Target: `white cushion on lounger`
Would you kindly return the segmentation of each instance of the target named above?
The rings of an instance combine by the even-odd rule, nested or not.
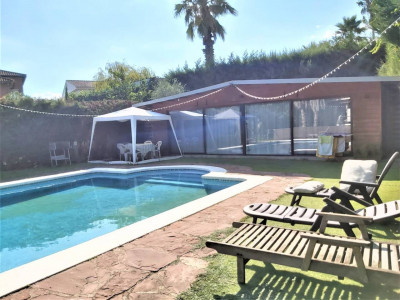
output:
[[[322,182],[316,181],[308,181],[301,185],[294,187],[293,190],[294,192],[303,193],[314,193],[319,191],[323,189],[324,188],[324,184]]]
[[[341,176],[341,180],[347,181],[376,183],[377,163],[375,160],[346,160],[343,164]],[[340,189],[348,191],[350,185],[344,184],[340,184]],[[370,192],[372,191],[372,187],[368,187],[366,191]]]

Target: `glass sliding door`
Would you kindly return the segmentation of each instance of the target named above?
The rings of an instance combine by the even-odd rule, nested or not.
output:
[[[204,140],[203,119],[203,115],[201,110],[194,111],[174,111],[170,112],[171,117],[176,133],[179,144],[183,153],[204,153]]]
[[[291,155],[291,149],[290,118],[290,104],[287,100],[283,102],[278,102],[262,104],[245,105],[246,134],[247,140],[246,145],[246,152],[250,155]]]
[[[295,154],[316,154],[317,144],[319,135],[330,135],[343,136],[349,139],[351,132],[351,125],[350,102],[350,98],[340,98],[338,99],[323,99],[296,101],[293,102],[294,138],[294,148]],[[348,145],[348,140],[346,142]]]
[[[206,129],[206,154],[242,154],[243,152],[241,141],[240,111],[240,109],[236,105],[235,107],[213,108],[206,109],[205,113]]]

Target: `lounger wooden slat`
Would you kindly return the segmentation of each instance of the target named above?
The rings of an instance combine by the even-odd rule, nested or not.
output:
[[[285,215],[283,214],[287,213],[287,212],[289,208],[288,207],[283,205],[279,205],[279,206],[275,211],[274,213],[278,215]]]
[[[371,263],[371,267],[376,268],[380,267],[379,266],[380,258],[380,253],[379,246],[381,246],[377,243],[375,241],[372,245],[371,258],[372,258]]]
[[[337,248],[337,252],[334,262],[337,263],[342,263],[344,259],[345,251],[346,248],[341,246]]]
[[[296,247],[292,253],[292,255],[297,256],[299,256],[306,251],[305,248],[306,244],[310,241],[309,240],[302,238],[301,238],[299,242],[296,246]]]
[[[294,231],[290,231],[290,233],[287,237],[285,241],[281,244],[279,248],[276,249],[276,251],[280,251],[281,252],[285,251],[288,247],[290,245],[294,243],[296,236],[296,232]]]
[[[399,203],[400,201],[392,201],[390,202],[386,202],[387,208],[389,212],[391,211],[395,211],[400,209],[400,207]]]
[[[317,234],[312,232],[299,230],[289,229],[280,230],[280,228],[258,224],[249,224],[258,228],[254,230],[243,231],[242,228],[237,229],[242,237],[247,234],[247,239],[253,242],[244,241],[250,245],[255,243],[253,241],[260,240],[277,241],[281,246],[270,245],[269,249],[258,249],[251,247],[238,246],[230,243],[207,241],[205,245],[216,250],[220,253],[236,256],[238,267],[238,281],[243,283],[245,279],[245,266],[249,259],[261,260],[267,263],[274,263],[297,268],[303,268],[314,271],[351,278],[363,282],[381,282],[392,285],[397,287],[400,279],[399,264],[398,260],[399,256],[400,246],[393,244],[381,243],[349,238],[328,236],[324,234]],[[366,262],[373,261],[372,257],[378,252],[377,255],[383,257],[387,257],[386,261],[379,265],[375,263],[371,264]],[[286,240],[297,241],[295,248],[291,245],[285,249],[284,245],[288,245]],[[273,228],[270,230],[259,230],[258,227],[269,228]],[[310,254],[308,263],[306,260],[306,256]],[[330,248],[325,246],[330,244]],[[367,250],[372,247],[372,251]],[[259,235],[264,236],[260,239]],[[314,243],[315,247],[311,247]]]
[[[288,237],[291,233],[293,231],[289,230],[285,230],[281,235],[279,239],[269,247],[269,250],[273,251],[277,251],[281,246],[283,244],[287,241]]]
[[[363,250],[363,256],[364,264],[367,266],[371,266],[372,264],[371,250],[371,246],[369,247],[365,247]]]
[[[271,227],[264,227],[262,231],[260,232],[263,234],[260,234],[256,237],[253,240],[250,244],[249,247],[254,248],[256,248],[259,244],[262,239],[263,239],[264,235],[268,233],[268,231],[273,230],[273,228]]]
[[[322,246],[318,255],[316,258],[316,259],[320,260],[324,260],[324,259],[327,255],[327,253],[329,249],[329,245],[326,244],[322,245]]]
[[[292,254],[294,252],[298,245],[301,239],[302,239],[298,231],[294,231],[295,233],[295,237],[292,242],[289,246],[288,249],[286,249],[285,253]]]
[[[265,230],[265,228],[259,227],[261,228],[257,228],[257,229],[251,237],[249,237],[245,243],[242,243],[242,246],[249,246],[253,243],[254,243],[255,240],[257,236],[261,236],[260,235],[263,230]]]
[[[236,241],[240,236],[242,232],[247,230],[251,227],[248,226],[248,224],[244,224],[237,230],[227,237],[223,242],[229,243],[233,241]]]
[[[338,247],[339,246],[336,246],[332,245],[329,250],[328,255],[326,259],[328,261],[334,261]]]
[[[285,230],[284,228],[278,228],[278,229],[270,239],[265,243],[261,249],[264,250],[269,250],[275,243],[279,243],[279,239],[280,240],[282,235],[284,234]]]
[[[271,227],[271,229],[258,243],[255,247],[255,249],[259,249],[263,248],[266,243],[272,238],[279,228],[273,227]]]
[[[391,264],[391,269],[394,271],[399,271],[400,268],[399,267],[400,262],[399,259],[399,250],[397,246],[395,245],[390,245],[390,255],[389,253]]]
[[[375,216],[376,218],[376,207],[374,206],[369,207],[364,209],[365,211],[365,216],[374,218]]]
[[[245,244],[242,246],[246,246],[246,245],[245,241],[258,229],[260,228],[254,227],[253,227],[249,229],[251,230],[245,231],[247,232],[242,232],[241,237],[234,243],[240,245],[243,243]]]
[[[386,209],[386,205],[384,202],[383,205],[376,206],[376,217],[380,217],[385,215],[387,213]]]
[[[311,219],[315,216],[317,210],[309,209],[308,209],[304,212],[303,216],[304,218]]]
[[[307,208],[301,207],[297,207],[291,211],[290,216],[300,218],[307,212]]]
[[[271,214],[275,214],[278,209],[279,209],[279,205],[271,204],[270,204],[268,208],[264,211],[264,213]],[[275,215],[279,215],[279,213],[278,213]]]
[[[348,248],[346,248],[346,252],[343,263],[347,265],[350,265],[352,260],[353,254],[353,250]]]
[[[257,206],[253,208],[257,211],[264,213],[268,210],[267,209],[271,207],[271,204],[269,203],[259,203],[261,204],[257,204]]]
[[[383,269],[390,269],[389,266],[389,248],[388,244],[381,244],[380,250],[381,254],[381,266],[379,266]]]

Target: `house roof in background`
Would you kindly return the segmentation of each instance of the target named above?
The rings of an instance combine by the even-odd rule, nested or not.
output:
[[[4,77],[0,77],[0,83],[8,83],[10,84],[14,82],[15,81],[11,78]]]
[[[14,72],[4,70],[0,70],[0,76],[5,77],[3,76],[9,77],[7,76],[12,77],[21,77],[26,78],[26,74],[25,74]]]
[[[66,84],[68,84],[72,85],[75,89],[84,90],[86,89],[89,90],[94,88],[94,85],[96,81],[86,80],[66,80]]]

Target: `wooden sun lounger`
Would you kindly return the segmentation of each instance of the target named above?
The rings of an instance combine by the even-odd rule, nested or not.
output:
[[[346,184],[350,185],[348,192],[372,205],[374,198],[378,204],[383,202],[378,194],[379,187],[396,159],[399,155],[399,152],[395,152],[388,161],[383,169],[381,174],[376,176],[376,182],[369,183],[365,182],[340,181],[341,184]],[[320,191],[313,193],[307,193],[295,192],[293,187],[286,187],[285,192],[290,194],[294,196],[292,196],[291,206],[295,205],[299,205],[301,200],[303,196],[309,197],[326,198],[337,199],[337,196],[334,190],[330,189],[324,189]],[[368,188],[373,188],[369,193],[367,190]],[[354,194],[355,191],[359,191],[359,194]]]
[[[245,283],[245,265],[251,259],[259,260],[268,263],[273,263],[298,268],[305,271],[310,270],[335,275],[340,278],[347,277],[364,283],[371,282],[390,284],[398,288],[400,281],[399,261],[400,253],[400,245],[370,241],[346,237],[332,236],[314,232],[270,226],[260,224],[234,223],[233,225],[237,230],[221,242],[207,241],[206,245],[220,253],[237,257],[237,278],[239,283]],[[322,232],[326,229],[322,228]]]
[[[371,217],[373,223],[387,222],[400,216],[400,200],[390,201],[375,205],[371,205],[363,200],[353,195],[333,187],[332,189],[340,198],[340,203],[328,198],[323,199],[327,205],[322,209],[323,213],[327,211],[350,215]],[[244,213],[252,217],[255,224],[260,218],[263,225],[269,220],[284,222],[292,224],[301,224],[312,225],[311,231],[317,230],[321,219],[318,214],[321,210],[296,206],[277,205],[272,203],[254,203],[243,207]],[[350,228],[358,225],[355,223],[345,225],[332,220],[327,225],[331,227],[342,227],[350,236]],[[350,199],[368,207],[355,210],[350,202]]]

